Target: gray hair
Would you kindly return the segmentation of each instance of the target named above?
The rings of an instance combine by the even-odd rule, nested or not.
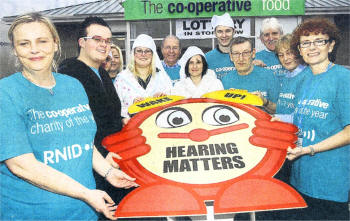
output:
[[[273,17],[269,18],[267,18],[262,21],[262,23],[260,31],[260,37],[264,32],[264,31],[270,28],[275,29],[276,29],[280,32],[281,36],[283,33],[283,29],[281,24],[278,19],[277,19]]]
[[[246,37],[241,36],[237,36],[239,37],[236,37],[231,40],[229,48],[230,48],[230,52],[231,54],[232,47],[235,45],[241,44],[247,42],[249,42],[250,45],[252,50],[253,50],[253,44],[252,40]]]
[[[171,35],[167,35],[163,40],[161,44],[161,48],[164,48],[164,42],[168,39],[172,38],[177,40],[179,43],[179,48],[181,48],[181,42],[179,38],[175,35],[169,34]]]

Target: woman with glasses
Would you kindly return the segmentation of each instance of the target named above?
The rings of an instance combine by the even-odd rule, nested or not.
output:
[[[0,220],[97,220],[96,211],[102,213],[110,219],[114,219],[114,202],[106,192],[97,189],[92,171],[94,170],[114,186],[128,188],[136,185],[131,178],[119,170],[112,167],[101,155],[93,144],[96,131],[96,125],[90,109],[87,96],[82,85],[76,79],[51,71],[55,67],[54,56],[60,53],[60,41],[58,33],[51,21],[39,14],[35,13],[17,17],[9,29],[8,36],[13,47],[14,54],[22,65],[22,71],[0,80],[0,216]]]
[[[169,94],[172,86],[171,80],[170,79],[164,70],[156,50],[156,46],[151,36],[141,34],[136,38],[132,48],[132,50],[130,62],[125,70],[118,74],[115,80],[114,85],[116,89],[122,105],[121,116],[124,117],[123,122],[125,124],[127,123],[129,118],[128,111],[128,107],[134,103],[141,101],[147,97],[157,97]]]
[[[210,92],[218,90],[224,90],[223,86],[220,80],[218,80],[214,71],[208,69],[208,65],[204,54],[200,48],[194,46],[190,46],[179,61],[179,63],[181,66],[180,70],[180,74],[181,78],[179,82],[175,83],[171,93],[175,95],[183,96],[189,98],[199,98],[204,94]]]
[[[335,25],[326,19],[314,18],[300,24],[293,33],[291,47],[299,52],[303,60],[308,66],[305,70],[311,76],[298,86],[298,91],[296,95],[295,110],[293,121],[299,128],[299,140],[298,147],[294,149],[289,148],[287,154],[288,159],[293,161],[291,176],[291,183],[297,190],[301,192],[308,205],[305,209],[294,211],[295,219],[320,220],[349,220],[348,197],[350,186],[350,104],[350,71],[343,67],[334,63],[337,46],[340,42],[338,31]]]

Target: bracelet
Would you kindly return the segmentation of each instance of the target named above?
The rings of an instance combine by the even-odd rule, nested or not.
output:
[[[108,178],[107,177],[113,169],[113,167],[110,167],[106,173],[105,172],[104,179]]]
[[[309,154],[310,156],[314,156],[315,155],[315,151],[314,147],[310,145],[309,147],[310,149],[310,153]]]

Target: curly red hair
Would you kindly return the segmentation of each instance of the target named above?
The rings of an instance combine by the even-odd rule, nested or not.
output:
[[[329,60],[333,62],[335,61],[337,48],[340,42],[339,30],[338,29],[334,23],[325,18],[312,18],[304,21],[300,24],[297,27],[293,32],[293,36],[291,42],[291,49],[295,51],[298,51],[298,47],[300,43],[300,37],[303,36],[316,35],[321,34],[328,35],[329,37],[330,42],[334,41],[335,45],[332,52],[329,55]]]

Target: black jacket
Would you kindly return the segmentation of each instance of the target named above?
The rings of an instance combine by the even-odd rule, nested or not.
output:
[[[70,58],[65,60],[59,65],[58,72],[64,74],[71,76],[79,80],[83,86],[89,99],[89,104],[97,126],[97,131],[94,142],[95,145],[104,157],[109,153],[101,146],[101,142],[104,137],[113,133],[120,131],[122,129],[121,114],[121,104],[111,79],[106,71],[101,67],[99,68],[99,72],[102,82],[91,68],[81,61],[76,58]],[[75,95],[66,95],[70,97]]]

